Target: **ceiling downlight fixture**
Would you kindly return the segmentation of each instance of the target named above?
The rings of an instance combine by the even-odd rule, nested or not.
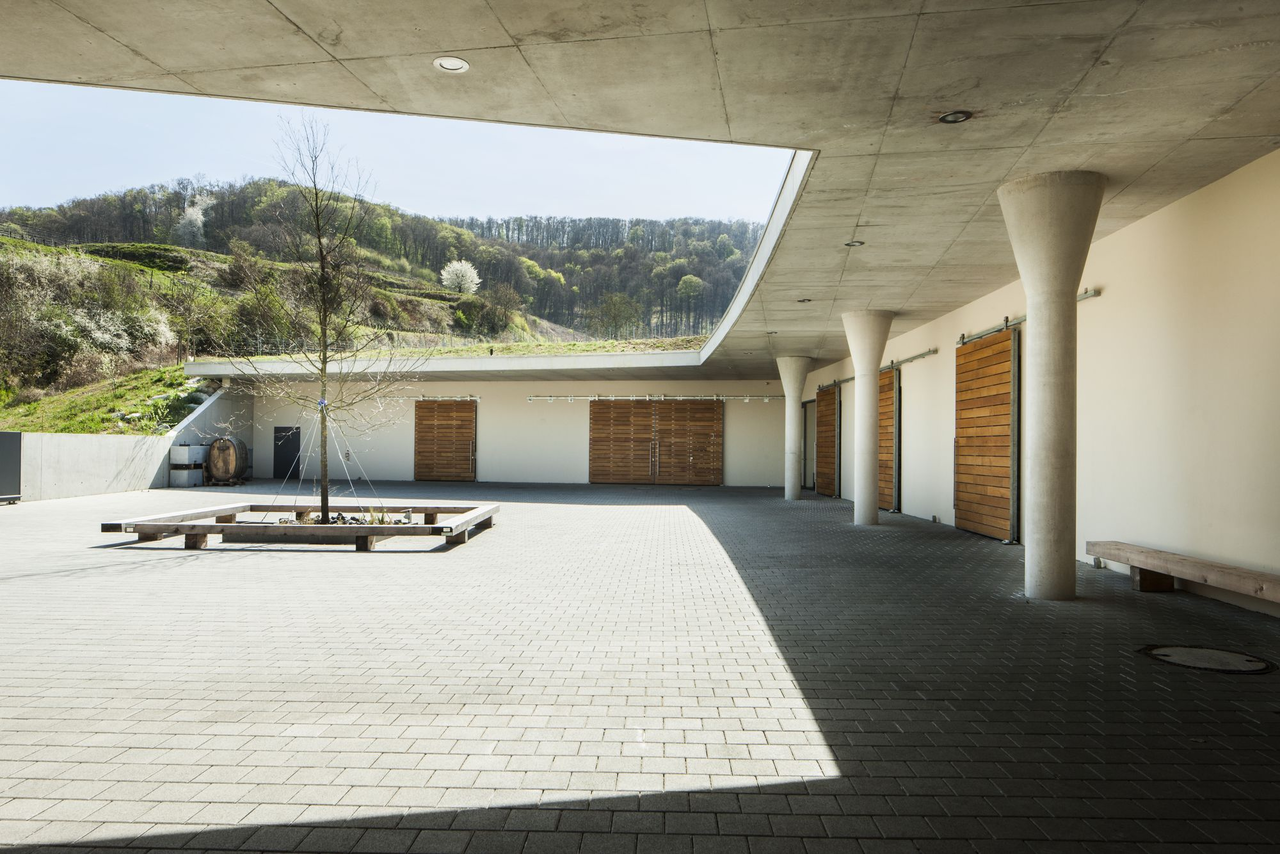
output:
[[[468,62],[462,58],[451,56],[442,56],[436,58],[433,62],[433,66],[437,69],[447,73],[458,74],[466,72],[470,66]]]
[[[973,117],[972,111],[966,110],[954,110],[944,113],[938,117],[938,122],[946,124],[957,124],[965,122]]]
[[[853,248],[864,246],[865,242],[861,240],[852,240],[844,243],[845,247],[855,247]]]
[[[813,299],[807,298],[799,298],[801,299],[797,299],[797,303],[811,303]]]

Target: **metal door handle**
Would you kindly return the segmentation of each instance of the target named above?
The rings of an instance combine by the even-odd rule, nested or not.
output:
[[[475,474],[475,442],[473,439],[469,444],[470,448],[469,473]]]

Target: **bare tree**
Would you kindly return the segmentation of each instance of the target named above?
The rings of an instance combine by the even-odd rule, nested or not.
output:
[[[243,372],[254,376],[255,394],[283,400],[318,412],[321,523],[329,523],[330,493],[329,444],[330,428],[345,417],[367,423],[410,368],[389,351],[377,352],[385,339],[368,314],[374,291],[359,244],[370,208],[364,198],[368,181],[354,163],[341,161],[331,145],[327,126],[310,117],[295,125],[286,122],[278,147],[279,163],[290,188],[277,206],[281,257],[291,261],[294,269],[282,277],[281,295],[294,311],[301,340],[295,351],[280,355],[286,370],[268,369],[252,358],[239,359]],[[318,386],[318,394],[309,394],[307,380]]]

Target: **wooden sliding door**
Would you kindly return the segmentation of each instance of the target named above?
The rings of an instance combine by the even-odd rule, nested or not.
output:
[[[653,410],[650,401],[597,401],[590,401],[589,424],[589,480],[593,483],[650,483],[654,482]]]
[[[662,484],[703,485],[720,485],[723,481],[723,402],[716,400],[654,401],[655,482]]]
[[[816,415],[815,461],[815,491],[819,494],[833,497],[839,495],[839,466],[840,396],[839,386],[833,385],[817,390],[815,407]]]
[[[414,446],[414,479],[426,481],[475,481],[476,400],[420,400],[415,402]]]
[[[589,478],[592,483],[649,483],[691,485],[720,485],[723,481],[723,402],[716,400],[658,400],[620,401],[596,400],[590,403],[589,426]]]
[[[954,471],[956,527],[1002,540],[1016,541],[1018,537],[1018,330],[1009,329],[961,345],[956,351],[956,423]]]
[[[880,371],[879,378],[878,471],[878,505],[881,510],[900,511],[900,372],[894,368]]]

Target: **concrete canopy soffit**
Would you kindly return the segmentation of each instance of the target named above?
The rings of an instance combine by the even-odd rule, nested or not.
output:
[[[1146,2],[1099,0],[992,8],[988,0],[879,0],[869,3],[730,0],[591,3],[509,0],[406,3],[402,0],[219,0],[203,3],[156,0],[12,0],[0,32],[0,77],[800,148],[819,154],[759,284],[700,369],[735,375],[775,376],[775,356],[803,352],[822,365],[848,356],[840,316],[848,310],[895,311],[891,336],[923,324],[1014,280],[1018,276],[994,194],[998,185],[1030,173],[1086,169],[1107,175],[1108,185],[1095,237],[1111,233],[1275,149],[1280,134],[1280,5],[1268,0]],[[466,58],[472,69],[458,76],[436,73],[431,61],[445,53]],[[937,116],[958,109],[974,111],[969,122],[945,126]]]

